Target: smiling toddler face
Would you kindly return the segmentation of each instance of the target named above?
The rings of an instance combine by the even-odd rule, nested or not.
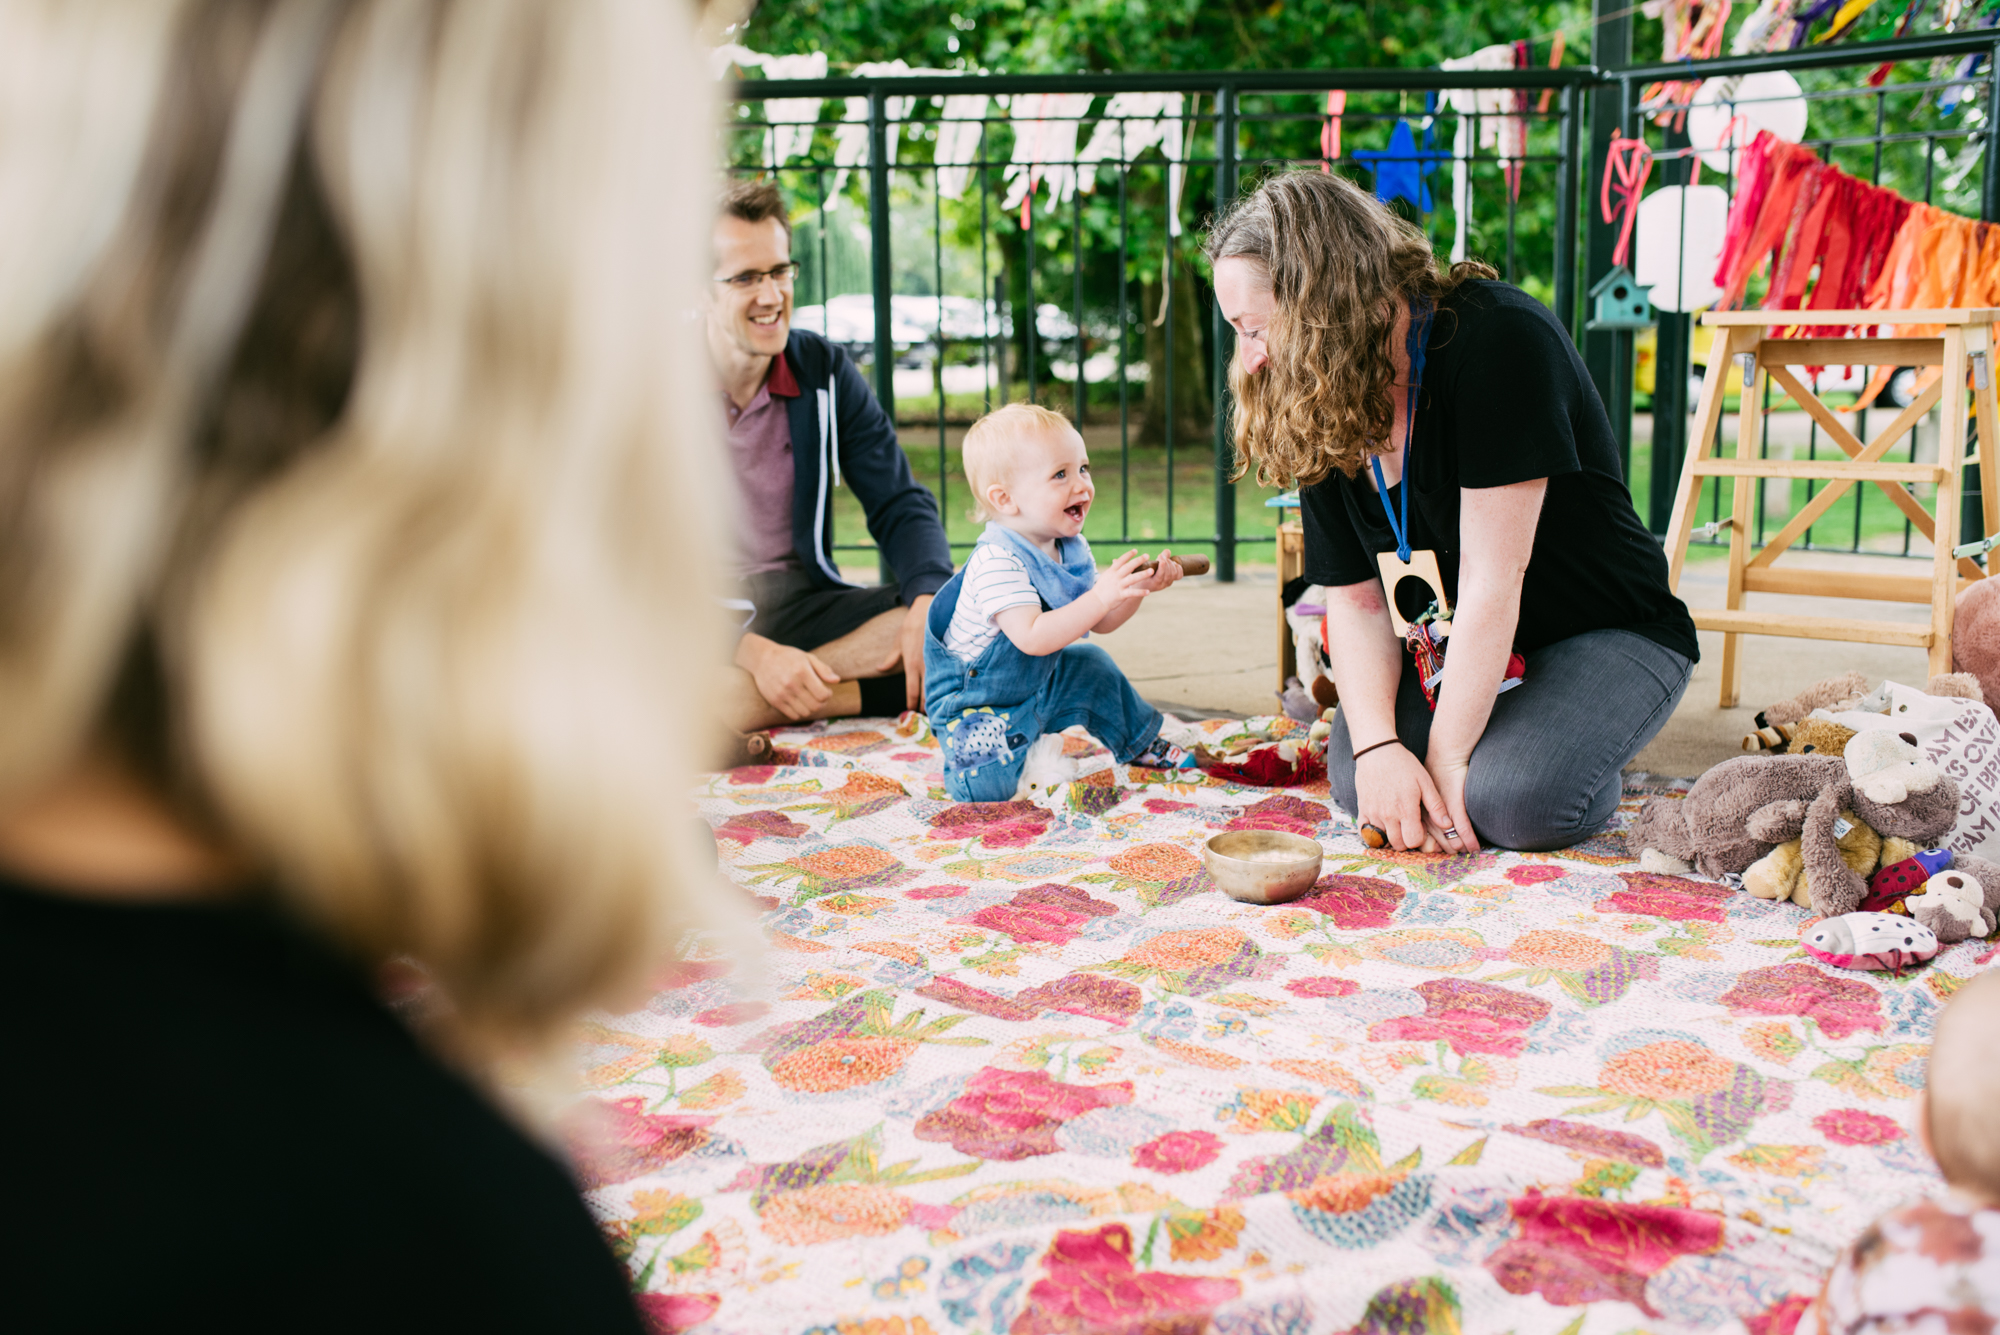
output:
[[[1085,444],[1074,430],[1066,426],[1060,430],[1043,430],[1027,436],[1019,442],[1006,484],[1007,495],[1019,512],[1017,516],[1003,516],[1003,520],[1038,542],[1080,535],[1095,494]]]
[[[1081,533],[1094,497],[1086,446],[1074,428],[1060,415],[1040,407],[1016,404],[987,415],[969,431],[964,444],[965,467],[980,505],[981,517],[1001,523],[1043,546]]]

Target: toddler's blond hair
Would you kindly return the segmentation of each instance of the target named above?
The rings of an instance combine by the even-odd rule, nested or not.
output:
[[[1953,1185],[2000,1199],[2000,974],[1988,972],[1975,977],[1957,992],[1936,1023],[1926,1074],[1928,1132],[1933,1154],[1946,1180]]]
[[[1076,432],[1068,418],[1038,405],[1018,403],[1008,405],[982,416],[969,428],[962,444],[963,466],[974,497],[974,519],[984,522],[1000,518],[987,509],[985,493],[994,484],[1007,485],[1019,458],[1019,445],[1027,438],[1051,432]]]

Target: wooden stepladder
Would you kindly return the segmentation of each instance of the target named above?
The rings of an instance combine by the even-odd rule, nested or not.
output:
[[[1729,560],[1726,605],[1721,609],[1691,609],[1697,628],[1724,632],[1720,704],[1735,707],[1741,686],[1740,635],[1753,634],[1926,647],[1932,674],[1952,671],[1952,607],[1957,590],[1987,573],[1972,557],[1955,558],[1966,435],[1965,390],[1971,374],[1985,532],[2000,533],[2000,480],[1993,469],[2000,423],[1994,388],[1995,325],[2000,309],[1709,313],[1703,322],[1716,330],[1666,540],[1670,582],[1677,590],[1705,478],[1739,478],[1728,519]],[[1858,482],[1877,485],[1934,547],[1928,575],[1872,574],[1776,567],[1777,559]],[[1837,413],[1819,400],[1796,368],[1835,365],[1940,367],[1941,373],[1873,439],[1863,444]],[[1808,460],[1758,458],[1765,376],[1800,405],[1846,457]],[[1930,624],[1760,612],[1743,609],[1745,593],[1756,591],[1930,604]],[[1816,479],[1827,484],[1759,550],[1751,547],[1760,479]],[[1928,337],[1774,338],[1773,317],[1825,325],[1941,326],[1941,333]],[[1937,404],[1944,402],[1936,463],[1892,462],[1883,458]],[[1729,376],[1738,376],[1741,391],[1735,456],[1712,454]],[[1934,515],[1909,490],[1910,483],[1935,485]]]

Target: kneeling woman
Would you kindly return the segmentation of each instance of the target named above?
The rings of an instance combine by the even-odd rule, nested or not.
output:
[[[1691,616],[1669,588],[1663,550],[1638,519],[1622,479],[1611,425],[1574,345],[1549,310],[1478,263],[1441,269],[1425,238],[1356,186],[1330,174],[1301,172],[1274,177],[1228,211],[1208,241],[1219,304],[1239,337],[1231,372],[1239,469],[1254,463],[1261,479],[1301,485],[1306,578],[1328,587],[1328,642],[1341,704],[1327,754],[1334,799],[1399,849],[1560,848],[1595,832],[1617,808],[1623,767],[1658,732],[1684,692],[1699,651]],[[1432,555],[1451,628],[1442,675],[1430,689],[1389,615],[1417,618],[1437,597],[1422,581]],[[1514,652],[1527,664],[1520,685],[1501,691]]]

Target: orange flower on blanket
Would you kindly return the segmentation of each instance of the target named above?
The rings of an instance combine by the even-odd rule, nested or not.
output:
[[[899,1072],[918,1044],[915,1040],[881,1037],[851,1036],[823,1041],[791,1053],[775,1061],[769,1069],[774,1080],[786,1089],[813,1093],[833,1092],[879,1081]]]
[[[1600,1072],[1599,1083],[1604,1090],[1637,1098],[1657,1100],[1682,1100],[1727,1089],[1735,1077],[1736,1065],[1701,1046],[1684,1040],[1665,1040],[1624,1051],[1606,1061]]]
[[[888,776],[857,770],[849,772],[844,786],[807,801],[789,806],[786,810],[831,814],[830,824],[874,814],[908,800],[908,795],[900,781]]]
[[[1108,859],[1109,872],[1087,874],[1076,879],[1082,882],[1108,884],[1113,890],[1134,892],[1146,909],[1161,907],[1213,889],[1213,883],[1196,857],[1186,849],[1174,844],[1161,842],[1141,845]]]
[[[1168,932],[1147,941],[1129,951],[1122,957],[1127,963],[1161,971],[1181,972],[1221,963],[1236,956],[1248,940],[1242,933],[1232,928],[1204,928]]]
[[[1613,948],[1601,941],[1572,932],[1556,930],[1537,930],[1522,934],[1507,948],[1508,961],[1532,968],[1584,972],[1596,967],[1611,956]]]
[[[1306,1207],[1338,1214],[1345,1214],[1361,1210],[1378,1198],[1395,1190],[1409,1174],[1404,1169],[1380,1173],[1340,1173],[1319,1178],[1310,1187],[1285,1193],[1295,1202]]]
[[[1165,882],[1201,872],[1202,868],[1197,858],[1185,849],[1173,844],[1154,843],[1141,846],[1109,859],[1109,866],[1118,873],[1136,880]]]
[[[752,884],[795,879],[801,899],[848,891],[893,887],[915,878],[920,873],[903,865],[891,852],[869,843],[855,842],[814,851],[779,863],[746,867]]]
[[[908,1218],[911,1201],[882,1185],[859,1182],[836,1182],[773,1195],[764,1204],[758,1218],[765,1232],[778,1242],[790,1245],[809,1245],[854,1237],[879,1236],[898,1230]]]
[[[1175,1261],[1214,1260],[1235,1247],[1246,1223],[1244,1215],[1236,1208],[1226,1205],[1205,1211],[1170,1211],[1165,1218],[1166,1232],[1170,1242],[1170,1258]]]
[[[764,1063],[778,1085],[804,1093],[832,1093],[874,1083],[898,1073],[921,1042],[938,1042],[956,1045],[985,1045],[986,1039],[947,1037],[949,1031],[970,1017],[962,1012],[926,1022],[923,1009],[896,1019],[894,995],[883,991],[872,991],[848,998],[814,1018],[778,1025],[763,1036]]]

